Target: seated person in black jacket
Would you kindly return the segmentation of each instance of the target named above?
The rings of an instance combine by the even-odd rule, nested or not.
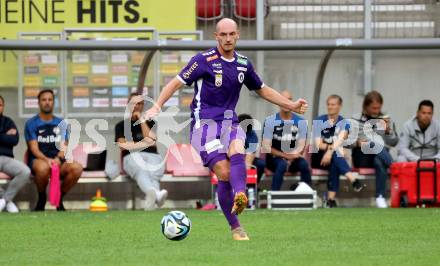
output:
[[[24,185],[29,182],[30,174],[30,169],[22,162],[14,159],[13,151],[13,147],[17,145],[19,141],[19,135],[15,123],[8,117],[3,115],[3,111],[5,106],[4,98],[0,95],[0,171],[6,174],[12,178],[8,185],[8,186],[5,192],[0,186],[0,212],[6,208],[7,211],[11,213],[16,213],[20,211],[12,201],[15,196]]]

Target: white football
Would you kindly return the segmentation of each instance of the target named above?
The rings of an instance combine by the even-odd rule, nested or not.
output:
[[[180,211],[171,211],[162,218],[161,225],[161,229],[164,236],[168,239],[177,241],[182,240],[187,237],[191,229],[191,222],[189,218],[188,218],[186,214]]]

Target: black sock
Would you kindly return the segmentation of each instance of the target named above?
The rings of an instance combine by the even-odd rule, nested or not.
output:
[[[39,192],[38,195],[38,199],[37,204],[34,210],[37,211],[43,211],[45,210],[46,200],[47,202],[47,197],[46,192]]]
[[[65,193],[62,193],[61,196],[59,206],[57,207],[57,211],[66,211],[66,210],[63,204],[63,198],[65,195]]]

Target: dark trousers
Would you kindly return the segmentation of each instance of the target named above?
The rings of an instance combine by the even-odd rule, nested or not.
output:
[[[324,151],[320,151],[317,153],[312,154],[312,167],[329,171],[327,187],[328,185],[328,190],[334,192],[338,192],[339,188],[340,175],[344,175],[348,172],[352,170],[351,169],[344,157],[338,156],[336,152],[333,153],[330,165],[326,166],[321,166],[320,164],[323,157],[325,153]]]
[[[268,155],[266,158],[266,167],[273,172],[272,187],[271,189],[275,191],[280,190],[283,182],[284,175],[288,167],[288,171],[294,173],[300,171],[301,181],[311,185],[311,174],[309,166],[306,160],[302,157],[295,160],[288,166],[288,161],[282,158]]]
[[[380,153],[376,154],[364,154],[360,148],[354,148],[352,152],[353,163],[354,167],[358,168],[360,167],[375,168],[376,184],[376,197],[381,196],[385,197],[386,189],[386,182],[388,178],[388,169],[392,162],[392,158],[389,153],[388,149],[384,148]]]
[[[264,172],[264,171],[266,164],[265,160],[258,158],[254,158],[253,162],[252,164],[256,167],[257,171],[257,177],[258,183],[259,183]]]

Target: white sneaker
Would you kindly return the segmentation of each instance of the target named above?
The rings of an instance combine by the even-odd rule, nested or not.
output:
[[[385,198],[381,195],[380,196],[376,198],[376,207],[379,208],[388,208],[388,206]]]
[[[4,209],[6,205],[6,203],[5,199],[1,198],[0,201],[0,211],[1,213]]]
[[[156,199],[156,191],[154,189],[151,189],[147,190],[145,198],[145,205],[144,209],[147,211],[149,210],[153,210],[155,209]]]
[[[18,207],[11,201],[9,201],[6,206],[7,211],[10,213],[18,213],[19,211]]]
[[[157,192],[157,199],[156,204],[157,202],[158,207],[162,207],[165,202],[166,199],[168,195],[168,191],[164,189],[160,190],[162,191]]]

